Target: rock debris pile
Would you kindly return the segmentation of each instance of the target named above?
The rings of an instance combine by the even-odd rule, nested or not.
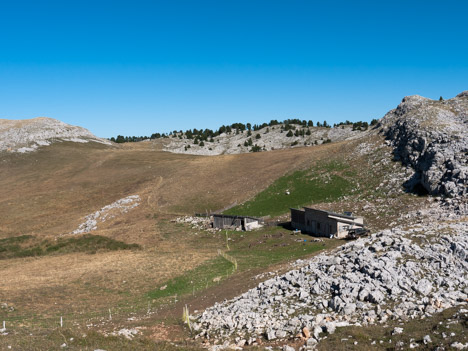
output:
[[[78,228],[71,233],[76,234],[87,233],[96,230],[99,222],[104,222],[117,216],[125,213],[134,208],[138,206],[140,202],[140,195],[132,195],[118,200],[109,205],[107,205],[100,209],[100,210],[86,216],[84,222],[80,224]]]
[[[412,188],[422,186],[430,195],[441,195],[451,197],[468,197],[468,90],[451,99],[443,101],[435,101],[417,95],[405,97],[397,108],[388,112],[382,120],[383,131],[394,148],[395,157],[413,168],[416,172],[412,180],[408,185]]]
[[[383,231],[347,244],[327,255],[320,255],[310,260],[301,268],[268,280],[233,300],[211,307],[201,314],[193,325],[199,337],[219,341],[230,340],[235,336],[238,345],[251,344],[260,336],[269,340],[294,338],[300,334],[304,337],[304,328],[310,331],[309,346],[315,344],[324,332],[333,333],[336,327],[351,325],[360,325],[383,323],[390,319],[405,320],[429,316],[444,309],[468,302],[468,222],[451,223],[445,225],[427,222],[406,230],[399,228]]]
[[[220,231],[220,229],[212,227],[212,221],[210,217],[201,217],[186,216],[182,217],[175,218],[175,222],[178,223],[187,224],[191,226],[191,228],[195,229],[204,230],[211,232],[215,232]]]

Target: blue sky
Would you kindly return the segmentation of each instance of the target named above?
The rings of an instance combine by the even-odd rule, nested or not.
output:
[[[333,123],[346,120],[368,120],[381,117],[406,95],[418,94],[435,99],[452,97],[468,88],[468,41],[466,37],[467,1],[252,1],[237,0],[209,1],[4,1],[0,1],[0,118],[18,119],[47,116],[87,128],[99,136],[140,135],[190,128],[214,128],[236,122],[262,123],[274,119],[298,118]]]

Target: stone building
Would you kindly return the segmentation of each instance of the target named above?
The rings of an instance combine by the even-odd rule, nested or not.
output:
[[[362,217],[356,217],[349,214],[340,214],[328,211],[320,210],[308,207],[304,207],[303,209],[295,209],[291,208],[291,226],[295,229],[301,230],[301,232],[318,236],[343,238],[347,236],[349,230],[353,228],[359,228],[364,226]]]
[[[227,215],[219,214],[213,214],[213,228],[226,229],[240,229],[248,231],[254,229],[258,228],[262,226],[262,220],[258,218],[246,216]]]

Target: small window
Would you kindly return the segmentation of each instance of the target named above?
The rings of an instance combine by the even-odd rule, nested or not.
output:
[[[320,223],[317,223],[317,229],[320,229]]]

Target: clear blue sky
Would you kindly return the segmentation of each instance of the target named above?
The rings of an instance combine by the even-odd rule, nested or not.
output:
[[[452,97],[468,88],[468,1],[297,1],[293,0],[139,1],[3,1],[0,7],[0,118],[20,119],[47,116],[87,128],[99,136],[140,135],[190,128],[212,128],[236,122],[260,123],[275,119],[296,118],[333,123],[344,120],[368,120],[381,117],[406,95],[418,94],[435,99]]]

